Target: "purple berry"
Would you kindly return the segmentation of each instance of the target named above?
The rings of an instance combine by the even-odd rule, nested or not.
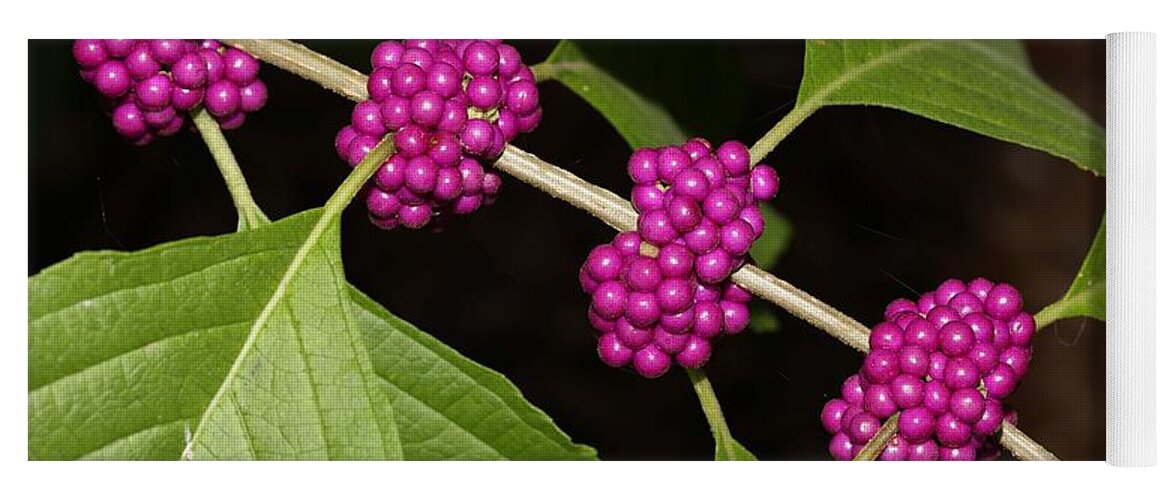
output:
[[[927,377],[930,365],[929,356],[926,350],[918,346],[912,345],[902,347],[899,351],[899,368],[900,372],[917,378]]]
[[[752,169],[751,176],[751,192],[754,198],[760,201],[772,199],[779,193],[779,178],[775,169],[766,165],[758,165]]]
[[[405,48],[401,43],[394,41],[385,41],[378,44],[374,49],[371,55],[371,64],[372,68],[380,68],[387,67],[392,68],[398,66],[401,61],[401,57]]]
[[[205,98],[205,106],[209,113],[217,117],[224,117],[233,114],[239,110],[240,102],[240,95],[238,87],[233,83],[227,80],[221,80],[214,83],[209,86]]]
[[[975,424],[981,417],[985,410],[985,400],[983,395],[975,388],[962,388],[954,391],[951,396],[949,407],[951,413],[962,422],[969,424]]]
[[[357,132],[367,135],[379,137],[385,135],[387,131],[381,116],[379,104],[372,100],[368,100],[359,103],[353,108],[351,116],[351,123]]]
[[[634,151],[630,157],[627,164],[627,171],[633,181],[638,185],[649,184],[654,184],[657,180],[657,154],[654,149],[648,148],[641,148]],[[654,186],[654,190],[661,192]],[[634,206],[638,207],[637,202]]]
[[[636,372],[647,378],[656,378],[666,373],[670,367],[671,357],[652,345],[643,348],[635,353],[633,361],[633,366]]]
[[[638,231],[643,238],[650,243],[656,245],[665,245],[675,240],[679,236],[671,223],[669,214],[665,208],[644,213],[638,217]]]
[[[682,367],[690,369],[696,369],[702,367],[710,357],[711,353],[711,346],[707,339],[690,336],[682,351],[676,355],[676,362]]]
[[[1018,380],[1022,378],[1027,374],[1029,362],[1031,357],[1031,350],[1016,346],[1011,346],[1000,353],[999,361],[1011,367],[1016,375]]]
[[[410,123],[411,119],[411,100],[406,98],[394,95],[390,95],[383,100],[379,106],[379,116],[381,116],[383,126],[388,130],[397,131]]]
[[[705,215],[717,224],[723,225],[735,219],[740,210],[741,206],[739,200],[731,189],[727,188],[721,188],[710,193],[703,203],[703,210]]]
[[[969,443],[955,448],[949,447],[942,447],[939,456],[939,461],[972,461],[976,460],[977,454],[977,447],[973,444]]]
[[[940,305],[933,308],[927,314],[926,319],[937,328],[941,328],[945,325],[962,319],[959,313],[949,307]]]
[[[898,424],[899,434],[911,444],[917,444],[928,440],[935,433],[935,417],[932,412],[922,407],[908,408],[900,414]]]
[[[967,291],[964,283],[957,279],[948,279],[942,283],[934,292],[934,299],[937,304],[948,304],[952,298],[961,293]]]
[[[989,315],[996,319],[1007,320],[1019,313],[1022,309],[1023,301],[1019,292],[1009,284],[998,284],[991,288],[985,300],[985,309]]]
[[[669,244],[660,248],[656,261],[663,276],[670,278],[680,278],[688,276],[692,271],[695,261],[694,256],[683,246],[676,244]]]
[[[845,431],[855,445],[863,446],[871,440],[877,433],[881,426],[881,421],[874,415],[863,412],[853,417],[845,426]]]
[[[747,327],[750,322],[750,312],[747,306],[742,303],[727,301],[722,301],[718,304],[723,311],[723,320],[725,333],[729,335],[734,335],[741,332]]]
[[[705,217],[696,228],[684,235],[684,240],[689,250],[696,254],[705,254],[716,249],[720,241],[719,227],[715,223]]]
[[[893,400],[899,408],[906,409],[916,407],[920,405],[924,398],[924,383],[917,377],[907,374],[900,374],[894,378],[891,384],[891,389]]]
[[[676,175],[671,187],[671,191],[674,195],[688,197],[697,200],[704,200],[710,192],[710,184],[704,174],[696,168],[689,168],[680,172]]]
[[[649,327],[655,323],[661,315],[661,311],[658,304],[655,294],[642,292],[632,292],[627,294],[625,309],[625,313],[626,317],[633,325],[644,328]]]
[[[634,352],[620,342],[614,333],[607,333],[599,337],[597,348],[600,359],[606,364],[612,367],[620,367],[629,364],[634,356]]]
[[[980,373],[978,368],[972,360],[967,357],[950,358],[945,366],[943,379],[949,388],[953,390],[976,387],[980,381]]]
[[[166,65],[172,65],[180,59],[185,52],[182,40],[172,39],[155,39],[149,41],[150,53],[153,58],[160,63]]]
[[[1003,407],[996,399],[988,399],[985,403],[984,410],[981,416],[973,425],[973,430],[976,434],[984,436],[989,436],[996,432],[1000,427],[1004,419]]]
[[[861,448],[861,446],[857,446],[852,443],[850,438],[844,431],[834,435],[830,442],[829,450],[832,457],[837,460],[842,461],[851,461]]]
[[[102,95],[109,98],[115,98],[124,94],[130,89],[133,80],[126,66],[122,62],[114,60],[108,60],[100,65],[95,74],[93,84]]]
[[[968,353],[975,343],[974,333],[971,328],[967,323],[960,321],[956,321],[943,325],[939,330],[939,343],[941,351],[949,356],[962,356]]]
[[[406,98],[412,97],[427,87],[427,75],[422,69],[415,65],[411,64],[401,64],[395,68],[391,78],[391,87],[395,95]]]
[[[656,295],[661,312],[667,314],[676,314],[691,306],[694,298],[694,285],[682,278],[671,278],[662,281],[659,285],[657,289]]]
[[[665,314],[660,317],[659,324],[663,329],[671,333],[678,334],[687,334],[694,324],[695,310],[694,305],[674,314]]]
[[[941,415],[950,410],[950,400],[951,392],[941,380],[936,379],[927,382],[924,386],[924,394],[923,407],[935,415]]]
[[[429,146],[428,142],[429,136],[428,132],[421,127],[412,124],[408,124],[394,134],[394,144],[398,152],[405,155],[409,158],[413,158],[425,154]]]
[[[134,140],[140,138],[147,133],[147,125],[142,114],[141,110],[131,103],[124,103],[113,110],[112,115],[114,129],[121,135],[129,139]]]
[[[489,43],[481,41],[475,41],[468,45],[463,52],[463,61],[466,71],[474,76],[489,75],[497,70],[499,63],[500,56],[495,46]]]
[[[437,94],[428,90],[417,93],[411,100],[410,116],[413,121],[418,124],[425,127],[434,127],[438,125],[443,117],[444,107],[444,100]]]
[[[633,188],[631,193],[632,203],[635,209],[640,213],[644,213],[665,208],[666,204],[666,197],[663,192],[659,187],[653,184],[646,185],[638,185]]]
[[[258,75],[260,67],[259,61],[254,57],[246,52],[233,48],[229,48],[222,55],[225,64],[224,73],[225,77],[240,86],[247,85],[256,79]]]
[[[501,95],[500,87],[495,78],[488,76],[476,76],[470,80],[465,90],[468,100],[471,105],[484,110],[488,110],[495,107],[500,103]]]
[[[519,81],[508,86],[507,91],[504,96],[504,102],[507,107],[515,112],[519,115],[524,115],[534,112],[538,106],[539,98],[538,89],[534,82],[527,81]]]
[[[377,218],[388,218],[394,216],[402,206],[399,200],[391,193],[377,189],[370,189],[367,196],[366,203],[369,213]]]
[[[869,352],[864,361],[861,372],[868,381],[878,384],[884,384],[893,380],[895,376],[899,374],[899,362],[897,352],[889,350],[880,349]]]
[[[956,447],[961,446],[967,443],[971,437],[971,426],[950,413],[946,413],[936,419],[935,433],[937,438],[942,445],[949,447]]]
[[[747,254],[753,243],[755,238],[755,234],[751,225],[744,221],[738,219],[727,223],[720,228],[720,246],[731,255],[742,256]]]
[[[588,256],[585,265],[590,277],[599,282],[608,281],[614,281],[618,279],[622,271],[623,258],[620,252],[611,245],[601,245],[594,248]]]
[[[880,418],[887,418],[895,414],[899,408],[895,402],[893,393],[889,385],[874,383],[865,389],[863,404],[864,409],[868,412]]]
[[[409,160],[405,174],[405,184],[407,188],[416,193],[424,195],[434,190],[437,179],[437,169],[434,161],[425,155],[420,155]]]
[[[720,146],[717,150],[716,155],[719,161],[731,176],[738,176],[743,175],[749,172],[750,163],[750,157],[748,148],[738,141],[727,141]]]
[[[604,318],[609,319],[616,319],[621,316],[625,307],[627,299],[627,293],[625,288],[620,283],[613,281],[599,284],[592,297],[592,306],[597,313]]]
[[[908,299],[896,299],[887,306],[884,312],[884,319],[887,321],[892,321],[899,313],[906,312],[912,312],[917,313],[918,311],[916,304]]]
[[[380,166],[374,177],[375,182],[380,188],[389,192],[395,192],[404,185],[408,165],[408,161],[403,155],[392,155],[392,156]]]
[[[720,248],[717,248],[709,252],[698,257],[695,262],[695,266],[696,276],[702,281],[708,283],[716,283],[725,280],[733,270],[734,261],[728,253]]]
[[[896,324],[888,322],[883,322],[875,326],[871,331],[869,339],[869,345],[871,350],[882,349],[897,351],[903,347],[903,331]]]
[[[713,338],[719,335],[723,331],[724,325],[724,311],[717,302],[706,301],[698,302],[694,307],[694,316],[692,328],[693,334],[701,338]]]
[[[106,48],[101,40],[93,39],[79,39],[74,41],[72,48],[72,53],[75,60],[81,67],[89,69],[96,68],[110,58]]]
[[[1019,347],[1027,347],[1031,344],[1031,340],[1036,329],[1036,325],[1033,316],[1026,312],[1020,312],[1009,319],[1007,322],[1008,329],[1010,333],[1013,345]]]
[[[909,450],[908,457],[908,461],[934,461],[938,459],[939,453],[939,447],[932,441],[928,440],[911,446]]]
[[[675,146],[667,146],[662,148],[658,151],[657,170],[659,180],[668,183],[673,183],[675,176],[690,166],[691,161],[689,156],[682,148]]]
[[[266,85],[258,79],[240,89],[240,107],[243,112],[250,113],[260,110],[267,103],[268,95],[268,90]]]
[[[821,422],[825,430],[831,434],[835,434],[841,431],[843,426],[842,418],[845,411],[850,405],[844,400],[835,398],[827,402],[824,406],[821,413]]]
[[[685,196],[674,196],[669,201],[666,208],[668,218],[673,228],[680,233],[685,233],[694,229],[698,226],[703,219],[700,204],[693,199]]]
[[[460,137],[464,149],[470,154],[478,156],[484,155],[491,149],[494,130],[491,124],[482,119],[469,119]]]
[[[983,301],[986,300],[988,293],[995,285],[994,283],[984,278],[976,278],[969,282],[967,286],[967,290],[978,298]]]
[[[860,375],[856,374],[847,378],[843,383],[841,389],[841,393],[844,399],[851,404],[858,405],[862,404],[866,392],[862,386],[862,380]]]
[[[683,351],[691,337],[690,335],[685,335],[673,334],[657,326],[654,330],[654,340],[655,346],[665,353],[670,355],[674,355]]]
[[[625,318],[621,317],[615,321],[614,332],[623,344],[631,349],[639,349],[649,344],[654,338],[654,332],[648,328],[640,328],[632,325]]]

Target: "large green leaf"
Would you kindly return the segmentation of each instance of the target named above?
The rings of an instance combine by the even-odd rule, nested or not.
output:
[[[811,40],[806,43],[805,71],[798,98],[798,106],[810,109],[825,105],[877,105],[903,110],[1003,140],[1038,149],[1069,160],[1078,166],[1099,175],[1105,175],[1105,130],[1066,98],[1039,79],[1030,68],[1024,49],[1019,42],[1004,40]]]
[[[29,459],[177,459],[188,449],[190,458],[592,458],[590,448],[572,444],[543,413],[529,405],[503,378],[471,362],[394,317],[344,283],[338,249],[336,221],[313,232],[320,213],[314,210],[246,233],[184,240],[137,252],[87,252],[52,267],[29,279]],[[403,349],[391,358],[388,345]],[[426,365],[428,373],[411,373]]]
[[[1102,321],[1106,321],[1106,229],[1104,216],[1099,229],[1077,276],[1063,298],[1045,308],[1036,315],[1037,327],[1043,327],[1059,319],[1082,316],[1095,318]]]

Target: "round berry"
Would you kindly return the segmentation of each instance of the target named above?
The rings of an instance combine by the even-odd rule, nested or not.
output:
[[[1013,345],[1019,347],[1028,347],[1031,343],[1032,337],[1036,329],[1036,325],[1033,316],[1026,312],[1020,312],[1010,318],[1007,322],[1008,329],[1010,333]]]
[[[730,255],[725,251],[719,248],[713,250],[698,257],[695,263],[695,269],[697,277],[702,281],[708,283],[716,283],[722,281],[727,278],[732,271],[735,263]]]
[[[977,422],[983,414],[985,410],[985,400],[983,395],[975,388],[962,388],[954,391],[951,395],[949,407],[951,414],[955,415],[960,421],[969,424],[973,424]]]
[[[463,131],[460,136],[461,142],[466,151],[471,154],[479,156],[485,154],[491,149],[494,130],[491,124],[485,120],[481,119],[470,119],[467,122]]]
[[[661,311],[658,304],[655,294],[642,292],[632,292],[627,294],[625,313],[626,317],[633,325],[644,328],[649,327],[654,324],[661,315]]]
[[[857,446],[853,444],[850,438],[845,432],[841,432],[834,435],[830,442],[829,450],[832,457],[837,460],[842,461],[851,461],[861,448],[861,446]]]
[[[899,313],[906,312],[918,312],[916,304],[908,299],[898,299],[889,303],[884,312],[884,319],[887,321],[892,321]]]
[[[864,412],[854,416],[846,425],[845,431],[853,443],[862,447],[871,440],[877,433],[881,426],[880,420],[874,415]]]
[[[923,381],[916,377],[908,374],[900,374],[893,379],[891,383],[891,390],[894,403],[900,408],[905,409],[917,407],[923,402],[925,390]]]
[[[411,64],[401,64],[395,68],[391,78],[391,87],[395,95],[402,97],[409,98],[426,88],[427,84],[427,75],[422,69],[415,65]]]
[[[934,461],[938,459],[939,453],[939,448],[934,441],[928,440],[911,446],[909,450],[908,457],[908,461]]]
[[[898,352],[899,356],[899,369],[901,373],[919,378],[927,377],[930,364],[928,352],[920,347],[915,345],[903,346]]]
[[[986,300],[989,292],[995,285],[994,283],[984,278],[976,278],[969,282],[966,289],[982,301]]]
[[[713,338],[719,335],[723,331],[724,311],[717,302],[705,301],[699,302],[694,306],[694,312],[692,328],[693,334],[701,338]]]
[[[847,378],[843,383],[841,389],[841,393],[844,399],[851,404],[858,405],[862,404],[866,392],[862,386],[862,380],[860,375],[854,374]]]
[[[437,168],[433,161],[427,155],[420,155],[409,160],[405,174],[405,186],[412,191],[421,195],[427,194],[435,189],[437,178]]]
[[[671,192],[675,195],[689,197],[696,200],[704,200],[710,192],[710,184],[704,174],[696,168],[687,168],[676,175],[674,181],[671,186]]]
[[[429,146],[428,142],[429,136],[428,132],[421,127],[412,124],[408,124],[394,134],[394,144],[398,152],[405,155],[409,158],[413,158],[425,154]]]
[[[408,165],[408,161],[404,156],[395,154],[380,166],[374,177],[375,182],[380,188],[389,192],[395,192],[404,185]]]
[[[1022,310],[1023,301],[1021,295],[1015,288],[1010,285],[1004,284],[998,284],[990,289],[985,300],[985,309],[989,315],[996,319],[1007,320],[1013,317]]]
[[[680,233],[685,233],[694,229],[702,222],[703,217],[699,203],[690,197],[682,196],[674,196],[669,201],[666,208],[668,218],[673,228]]]
[[[939,330],[939,343],[941,351],[952,357],[965,355],[969,352],[975,343],[974,333],[971,328],[967,323],[960,321],[956,321],[943,325]]]
[[[639,185],[655,183],[658,179],[657,174],[657,154],[654,149],[648,148],[639,148],[634,151],[630,157],[627,164],[627,171],[633,181]]]
[[[981,416],[973,425],[973,431],[978,434],[984,436],[989,436],[996,432],[1000,427],[1004,419],[1004,414],[1002,404],[994,399],[989,399],[985,401],[984,410]]]
[[[719,244],[720,240],[719,227],[710,220],[705,218],[700,223],[696,228],[684,235],[684,240],[689,250],[696,254],[705,254],[715,249]]]
[[[868,353],[864,361],[861,373],[865,376],[868,381],[878,384],[884,384],[893,380],[895,376],[899,374],[899,362],[897,352],[890,350],[878,349]]]
[[[967,357],[950,358],[945,367],[943,380],[951,390],[956,390],[966,388],[976,387],[980,381],[980,376],[979,369],[972,360]]]
[[[149,41],[150,52],[154,59],[162,64],[168,65],[172,65],[179,60],[185,52],[182,40],[172,39],[155,39]]]
[[[721,164],[731,176],[738,176],[743,175],[749,172],[750,163],[750,156],[748,148],[738,141],[729,141],[722,144],[717,150],[716,155]]]
[[[638,350],[634,355],[633,366],[636,372],[647,378],[656,378],[666,373],[670,367],[671,357],[663,352],[653,345]]]
[[[903,346],[903,331],[896,324],[888,322],[884,322],[875,326],[871,331],[869,338],[869,343],[871,350],[882,349],[897,351]]]
[[[724,331],[729,335],[734,335],[741,332],[747,327],[750,322],[750,312],[747,306],[742,303],[727,301],[721,301],[719,305],[723,312],[723,317]]]
[[[373,216],[381,218],[388,218],[394,216],[402,206],[399,200],[391,193],[377,189],[370,189],[367,196],[366,203],[368,210]]]
[[[950,413],[946,413],[936,419],[935,433],[937,438],[942,445],[949,447],[956,447],[961,446],[967,443],[971,437],[971,426]]]
[[[866,411],[880,418],[886,418],[891,416],[897,412],[899,408],[894,400],[894,396],[890,387],[885,384],[872,384],[865,389],[863,406]]]
[[[663,329],[671,333],[678,334],[683,334],[688,333],[694,323],[695,310],[694,305],[674,314],[665,314],[660,317],[659,324]]]
[[[949,279],[940,284],[940,285],[934,292],[934,296],[936,304],[948,304],[951,299],[960,293],[966,292],[966,287],[964,283],[957,279]]]
[[[597,349],[600,359],[606,364],[612,367],[620,367],[629,364],[634,356],[634,352],[620,341],[614,333],[606,333],[599,337]]]
[[[826,403],[823,408],[821,414],[821,422],[825,430],[832,434],[836,434],[842,430],[842,417],[844,412],[850,405],[844,400],[835,398]]]
[[[383,123],[379,104],[371,100],[367,100],[359,103],[353,108],[351,116],[351,123],[355,130],[362,134],[379,137],[385,134],[387,131]]]
[[[937,379],[929,381],[924,384],[924,394],[923,407],[935,415],[941,415],[950,410],[950,400],[951,392],[943,382]]]
[[[592,305],[595,311],[604,318],[611,319],[615,319],[622,315],[627,299],[627,293],[625,288],[618,282],[611,281],[599,284],[592,297]]]
[[[689,336],[683,350],[676,355],[676,361],[680,366],[690,369],[696,369],[702,367],[710,357],[711,353],[711,345],[706,339],[693,336]]]
[[[484,110],[488,110],[495,107],[500,103],[501,95],[500,87],[495,78],[488,76],[476,76],[470,80],[465,90],[468,100],[471,105]]]
[[[240,88],[240,107],[243,112],[250,113],[260,110],[267,103],[268,95],[268,90],[266,85],[258,79]]]
[[[434,127],[438,125],[443,117],[444,107],[444,100],[436,93],[428,90],[417,93],[411,100],[410,116],[413,121],[418,124],[425,127]]]
[[[915,407],[904,410],[900,415],[898,422],[898,428],[899,434],[910,443],[915,444],[921,443],[928,440],[935,433],[935,417],[932,412],[922,407]]]
[[[638,185],[633,188],[631,193],[632,203],[635,209],[640,213],[645,213],[664,208],[666,204],[666,197],[661,189],[657,186],[652,184],[646,185]]]
[[[654,333],[651,329],[645,328],[640,328],[630,324],[625,318],[621,317],[616,320],[614,330],[620,341],[626,346],[632,349],[639,349],[650,343],[654,338]]]
[[[223,117],[233,114],[239,110],[240,102],[240,95],[238,87],[230,81],[226,80],[221,80],[209,85],[205,99],[205,106],[209,113],[217,117]]]
[[[680,278],[672,278],[661,281],[657,289],[656,295],[661,312],[668,314],[675,314],[691,306],[694,298],[694,286],[687,280]]]
[[[538,89],[534,82],[521,80],[508,86],[504,99],[504,105],[519,115],[525,115],[535,111],[538,106],[539,96]]]
[[[392,68],[398,66],[401,61],[401,57],[405,48],[400,42],[388,40],[380,43],[373,50],[371,56],[371,64],[372,68],[377,68],[388,67]]]
[[[459,94],[462,89],[462,74],[454,67],[445,63],[436,63],[431,68],[427,75],[427,89],[435,93],[444,99],[449,99]]]
[[[481,41],[476,41],[469,44],[463,51],[463,61],[466,71],[474,76],[489,75],[497,70],[499,63],[500,56],[495,46],[489,43]]]
[[[115,108],[112,112],[113,126],[118,133],[128,139],[134,140],[143,137],[147,132],[147,125],[140,109],[132,103],[125,103]]]
[[[72,48],[72,53],[75,60],[81,67],[89,69],[96,68],[110,58],[106,48],[102,40],[92,39],[79,39],[74,41]]]
[[[222,55],[225,64],[224,73],[225,77],[240,86],[247,85],[256,79],[260,68],[260,64],[258,60],[250,54],[235,48],[229,48]]]
[[[1027,374],[1028,366],[1031,356],[1031,350],[1016,346],[1011,346],[1000,353],[999,361],[1011,367],[1017,376],[1018,380],[1022,378]]]
[[[133,80],[125,64],[116,60],[109,60],[100,64],[94,76],[93,84],[102,95],[109,98],[116,98],[126,93],[131,87]]]
[[[962,317],[966,317],[975,313],[979,313],[983,312],[983,302],[973,294],[965,291],[957,294],[947,303],[949,307],[958,312]]]
[[[736,219],[722,226],[720,230],[720,246],[731,255],[743,256],[748,253],[755,239],[755,235],[752,226],[742,220]]]
[[[705,215],[717,224],[723,225],[733,220],[738,214],[741,208],[739,200],[732,190],[728,188],[721,188],[710,193],[703,203],[703,210]]]
[[[773,198],[779,193],[779,178],[775,169],[766,165],[758,165],[752,169],[751,176],[751,192],[753,197],[759,201],[768,200]]]

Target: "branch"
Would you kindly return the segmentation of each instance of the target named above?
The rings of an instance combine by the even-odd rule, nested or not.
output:
[[[561,168],[546,162],[510,144],[493,167],[587,212],[620,231],[637,230],[637,214],[629,202],[615,194],[592,184]],[[868,351],[869,328],[787,282],[753,265],[746,264],[730,276],[732,280],[754,294],[784,309],[850,346],[864,353]],[[366,76],[303,46],[287,40],[224,40],[224,42],[249,52],[266,62],[299,75],[356,102],[367,99]],[[1057,459],[1051,454],[1012,425],[1004,423],[1001,443],[1019,458],[1031,460]],[[766,153],[798,123],[815,110],[816,106],[794,108],[795,117],[785,117],[768,135],[752,148]]]

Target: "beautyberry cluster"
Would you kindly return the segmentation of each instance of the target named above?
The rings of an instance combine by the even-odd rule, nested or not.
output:
[[[714,284],[706,284],[696,279],[694,256],[682,245],[673,243],[662,247],[654,258],[639,254],[642,239],[636,231],[618,234],[611,243],[598,246],[591,251],[579,274],[580,285],[593,298],[588,313],[591,325],[599,332],[598,353],[603,362],[616,368],[631,364],[635,371],[644,377],[653,378],[663,375],[674,361],[685,368],[700,368],[711,355],[711,341],[724,334],[732,335],[741,332],[749,322],[747,303],[752,296],[746,291],[730,281]]]
[[[1009,284],[996,284],[981,277],[966,283],[952,278],[914,302],[901,298],[887,305],[883,321],[870,330],[870,349],[859,372],[843,382],[841,398],[827,402],[820,417],[824,428],[833,435],[828,450],[837,460],[850,460],[876,435],[884,420],[899,412],[897,435],[885,447],[880,460],[963,460],[992,459],[999,456],[1000,447],[992,437],[1005,420],[1015,422],[1015,415],[1002,403],[1026,374],[1031,356],[1030,342],[1036,328],[1033,316],[1024,310],[1021,294]]]
[[[579,275],[582,289],[593,296],[588,319],[599,333],[598,352],[603,362],[616,368],[629,364],[642,376],[652,378],[665,374],[673,361],[686,368],[699,368],[710,358],[712,341],[720,336],[738,334],[748,325],[750,293],[727,279],[748,257],[748,250],[764,229],[764,219],[756,202],[775,198],[779,187],[777,173],[766,165],[750,166],[749,150],[737,141],[728,141],[713,151],[709,141],[694,137],[681,146],[636,149],[627,166],[635,185],[631,196],[639,214],[638,231],[619,234],[610,244],[598,246],[590,254]],[[638,251],[644,241],[659,248],[654,258],[641,255]]]
[[[631,195],[634,208],[639,212],[638,230],[643,239],[657,247],[676,243],[695,256],[695,272],[699,281],[711,284],[720,283],[742,264],[755,240],[762,234],[764,227],[763,215],[756,203],[774,198],[779,190],[777,171],[766,165],[751,166],[749,150],[738,141],[727,141],[713,151],[710,143],[700,138],[693,138],[681,146],[669,146],[657,149],[643,148],[635,151],[628,162],[628,171],[635,184]]]
[[[498,174],[484,169],[519,133],[533,131],[543,117],[532,71],[524,65],[516,48],[496,40],[408,40],[383,42],[374,49],[371,59],[373,70],[366,85],[370,99],[355,105],[350,124],[341,129],[334,140],[338,154],[351,166],[357,165],[386,134],[393,133],[396,152],[382,165],[367,187],[366,203],[372,223],[387,230],[399,226],[420,229],[438,218],[467,214],[494,202],[502,182]]]
[[[73,42],[73,55],[80,67],[82,78],[93,85],[104,98],[104,104],[111,114],[116,132],[139,145],[145,145],[156,137],[173,135],[186,124],[188,112],[202,105],[212,114],[223,129],[233,129],[243,125],[247,113],[255,112],[265,105],[268,95],[267,87],[258,77],[260,65],[257,59],[244,51],[223,46],[214,40],[147,39],[143,40],[116,39],[84,39]]]

